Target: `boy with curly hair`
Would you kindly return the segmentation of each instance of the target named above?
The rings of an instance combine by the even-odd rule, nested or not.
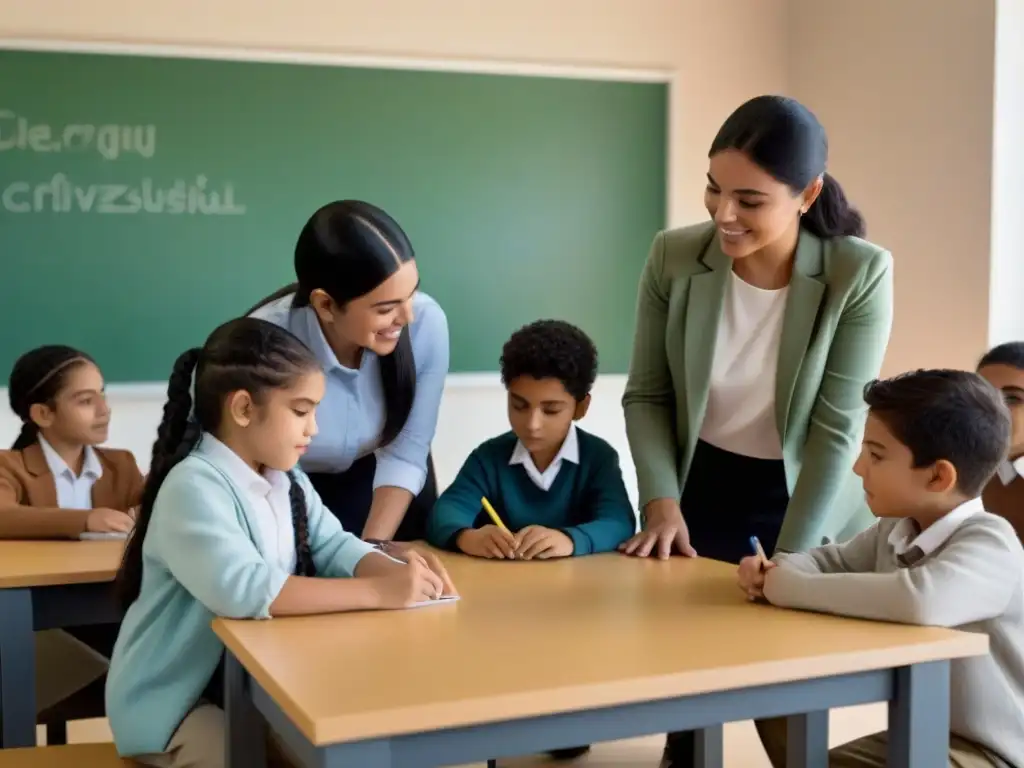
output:
[[[519,329],[505,344],[501,359],[501,377],[506,388],[511,431],[486,441],[471,453],[450,487],[440,496],[429,518],[427,536],[432,545],[484,558],[524,560],[556,558],[613,551],[635,532],[636,519],[624,485],[617,452],[607,442],[578,428],[575,423],[586,414],[597,373],[597,349],[582,330],[562,321],[541,320]],[[486,497],[508,530],[494,524],[482,505]]]

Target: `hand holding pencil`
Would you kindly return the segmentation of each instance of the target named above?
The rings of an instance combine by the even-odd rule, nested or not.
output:
[[[457,537],[456,544],[460,551],[468,555],[492,559],[515,559],[517,544],[516,538],[499,517],[491,504],[485,497],[480,500],[484,510],[495,524],[463,530]]]
[[[766,555],[760,543],[756,536],[751,538],[751,545],[755,554],[742,559],[738,569],[738,579],[740,588],[747,594],[750,600],[764,599],[763,589],[767,571],[777,566]]]

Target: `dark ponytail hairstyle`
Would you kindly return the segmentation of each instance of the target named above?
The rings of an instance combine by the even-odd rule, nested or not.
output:
[[[61,345],[49,345],[37,348],[24,354],[15,362],[9,378],[8,389],[10,408],[24,422],[20,432],[10,450],[23,450],[37,441],[39,430],[30,415],[32,405],[41,404],[51,405],[64,387],[69,373],[81,363],[95,364],[91,357],[77,349]]]
[[[824,184],[818,197],[801,219],[801,226],[819,238],[850,236],[864,237],[866,226],[861,215],[848,201],[839,183],[827,171],[828,143],[825,130],[813,113],[798,101],[788,97],[765,95],[746,101],[728,117],[712,143],[709,158],[728,149],[739,150],[774,178],[790,187],[794,194],[802,193],[813,180],[821,176]]]
[[[287,387],[303,374],[321,370],[321,365],[312,352],[293,334],[269,322],[253,318],[240,318],[228,322],[215,329],[202,348],[189,349],[176,360],[168,385],[167,400],[152,452],[152,459],[135,527],[129,539],[117,578],[117,591],[123,606],[128,607],[138,596],[141,588],[143,544],[159,489],[172,469],[195,448],[203,431],[214,433],[219,429],[224,400],[233,392],[245,389],[257,403],[268,390]],[[290,497],[297,555],[296,575],[311,576],[316,575],[309,543],[306,501],[301,487],[292,475]]]
[[[312,290],[324,290],[340,308],[375,289],[407,262],[415,258],[414,250],[407,236],[397,222],[381,209],[363,201],[343,200],[327,204],[315,212],[303,228],[296,243],[294,260],[297,282],[282,288],[262,300],[245,314],[250,314],[269,303],[294,293],[292,308],[309,307]],[[401,431],[409,415],[415,398],[416,376],[414,356],[410,338],[410,328],[402,329],[397,346],[391,354],[379,358],[386,416],[380,442],[385,445],[393,441]]]

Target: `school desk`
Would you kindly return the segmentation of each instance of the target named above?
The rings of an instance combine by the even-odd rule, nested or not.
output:
[[[121,614],[114,599],[112,583],[124,548],[124,541],[0,541],[0,748],[36,746],[35,657],[34,631],[113,622],[120,620]]]
[[[443,555],[463,598],[455,603],[408,610],[253,621],[215,621],[214,628],[227,647],[228,758],[231,768],[263,766],[257,729],[269,722],[307,767],[416,768],[458,764],[676,730],[698,729],[698,766],[722,766],[722,723],[758,717],[790,715],[791,746],[799,766],[826,764],[828,708],[888,700],[893,749],[892,767],[933,768],[946,762],[950,659],[987,653],[987,636],[934,628],[909,627],[787,611],[748,602],[735,583],[735,567],[703,559],[642,560],[611,554],[547,562],[498,562]]]

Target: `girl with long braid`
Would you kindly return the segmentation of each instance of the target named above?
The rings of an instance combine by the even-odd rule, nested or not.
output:
[[[108,673],[106,709],[119,753],[160,768],[222,768],[225,736],[220,672],[224,648],[210,627],[213,617],[265,619],[277,616],[408,607],[455,592],[437,558],[403,549],[400,560],[344,531],[296,464],[316,432],[315,410],[324,393],[324,374],[315,355],[293,334],[267,321],[242,317],[216,328],[202,348],[186,351],[175,363],[136,526],[128,544],[117,582],[127,610]]]

